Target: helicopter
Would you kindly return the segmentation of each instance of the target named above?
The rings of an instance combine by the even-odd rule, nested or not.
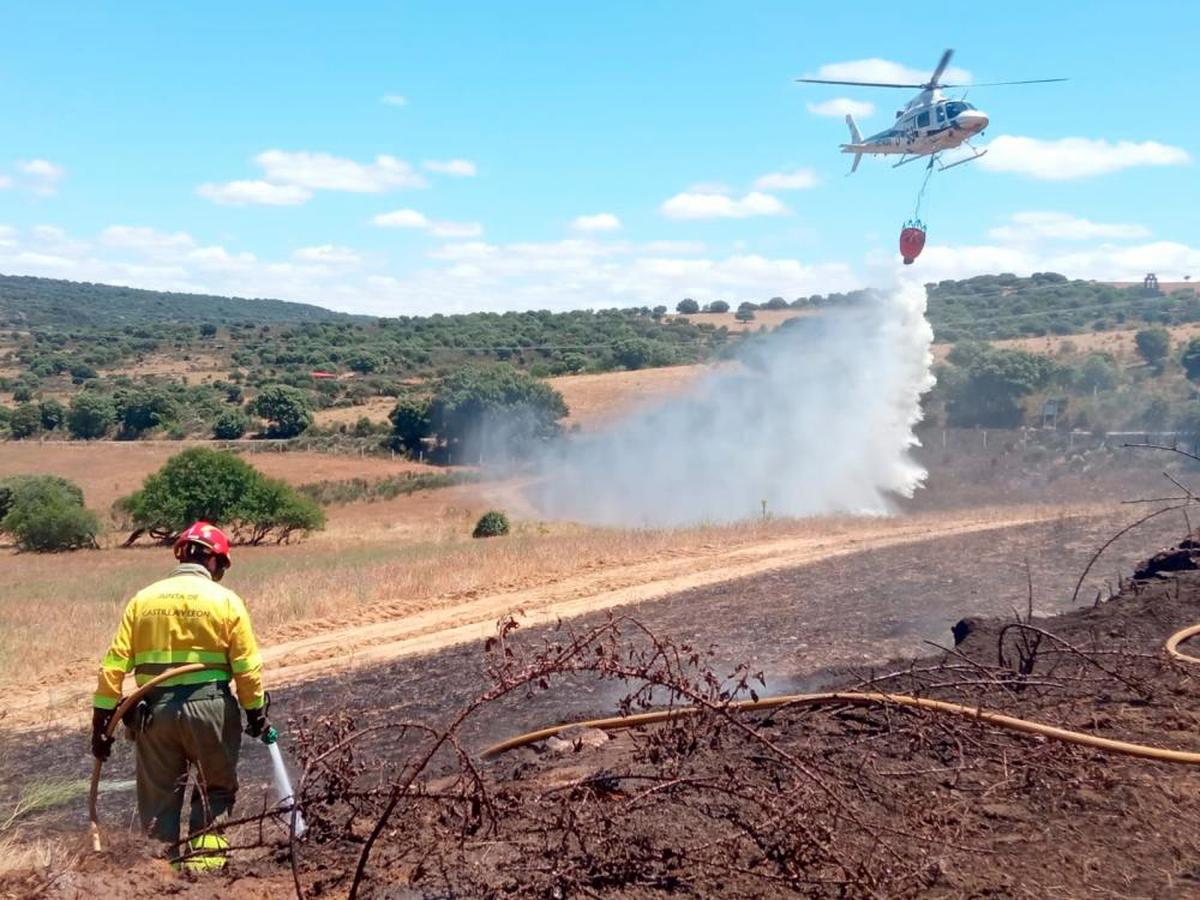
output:
[[[969,140],[981,134],[990,122],[987,114],[963,99],[946,99],[941,90],[953,88],[1061,82],[1067,78],[1050,78],[965,85],[943,84],[939,82],[953,55],[953,49],[946,49],[927,83],[919,84],[864,82],[803,78],[795,80],[806,83],[917,89],[921,92],[896,113],[896,119],[892,127],[863,139],[852,115],[845,116],[852,142],[840,145],[842,152],[855,154],[849,175],[856,171],[863,155],[901,155],[896,167],[927,157],[930,170],[937,162],[940,172],[977,159],[987,154],[987,149],[976,149]],[[939,154],[964,144],[971,149],[973,155],[946,165],[941,165]]]

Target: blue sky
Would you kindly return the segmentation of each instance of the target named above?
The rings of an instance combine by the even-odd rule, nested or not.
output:
[[[945,46],[975,81],[1068,76],[1067,84],[975,89],[967,97],[991,116],[985,159],[933,177],[923,210],[930,244],[917,265],[924,280],[994,271],[1062,270],[1079,277],[1200,276],[1198,84],[1200,13],[1195,5],[1169,2],[968,5],[925,16],[906,3],[694,2],[532,3],[12,3],[0,39],[0,109],[5,137],[0,157],[0,271],[169,289],[274,296],[381,314],[673,304],[683,297],[735,300],[793,296],[888,282],[898,269],[895,240],[924,176],[919,163],[894,171],[885,159],[866,159],[854,177],[836,145],[847,138],[841,115],[815,112],[846,99],[874,105],[863,131],[884,127],[910,92],[800,85],[792,79],[838,63],[867,78],[893,64],[928,72]]]

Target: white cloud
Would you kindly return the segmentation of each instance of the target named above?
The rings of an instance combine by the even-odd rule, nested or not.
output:
[[[272,149],[258,154],[254,160],[263,168],[265,178],[272,183],[294,185],[312,190],[325,190],[367,193],[378,193],[397,188],[417,188],[426,186],[424,178],[417,173],[410,164],[389,155],[378,155],[372,163],[360,163],[350,159],[325,153],[281,151]]]
[[[1126,245],[1103,243],[1063,252],[1035,242],[1003,245],[959,245],[929,244],[913,267],[924,282],[972,277],[981,274],[1009,273],[1027,275],[1041,271],[1059,272],[1067,277],[1103,281],[1140,281],[1146,272],[1155,271],[1162,281],[1179,280],[1185,275],[1200,275],[1200,246],[1191,246],[1176,242],[1159,241]],[[900,270],[899,256],[887,262]],[[871,261],[877,266],[881,261],[877,258]]]
[[[394,93],[387,93],[382,96],[380,102],[386,105],[397,107],[402,107],[408,105],[408,100],[406,96]]]
[[[570,227],[576,231],[593,233],[615,231],[621,229],[621,221],[615,214],[604,212],[594,214],[580,215],[573,220]]]
[[[286,184],[276,184],[261,180],[238,180],[222,183],[205,183],[196,188],[199,195],[221,205],[300,205],[312,198],[312,191],[301,186]]]
[[[835,98],[830,100],[818,103],[807,102],[806,107],[810,113],[821,116],[836,117],[843,117],[848,114],[858,118],[867,118],[875,113],[875,105],[866,101],[860,101],[848,98]]]
[[[425,161],[422,165],[426,170],[436,173],[456,177],[469,177],[477,175],[477,168],[474,162],[463,159],[452,159],[443,161],[433,160]]]
[[[100,241],[109,247],[131,250],[151,256],[159,256],[170,255],[193,248],[196,242],[190,235],[182,231],[168,234],[149,227],[114,225],[103,230],[100,235]]]
[[[932,60],[929,69],[912,68],[893,61],[877,58],[864,59],[823,65],[810,77],[823,79],[883,83],[925,84],[932,74],[936,60]],[[970,71],[950,65],[942,76],[943,83],[965,84],[973,81]]]
[[[724,218],[745,218],[753,216],[769,216],[786,214],[788,210],[776,197],[757,191],[752,191],[739,199],[722,193],[684,192],[676,195],[663,202],[659,211],[668,218],[694,220]]]
[[[362,193],[381,193],[395,189],[425,187],[427,182],[409,163],[388,155],[379,155],[369,164],[330,154],[302,151],[295,152],[272,149],[258,154],[254,160],[263,170],[263,178],[255,180],[238,180],[220,183],[204,183],[197,188],[197,193],[217,203],[228,205],[298,205],[310,199],[315,191],[322,190]]]
[[[65,176],[65,169],[61,166],[44,159],[34,159],[25,161],[19,161],[16,166],[17,170],[25,176],[25,184],[33,193],[43,195],[53,195],[57,190],[58,184]]]
[[[808,189],[814,187],[820,182],[814,170],[808,169],[797,169],[792,171],[771,173],[761,176],[752,185],[757,190],[789,190]]]
[[[1184,149],[1152,141],[1140,142],[1120,141],[1112,144],[1108,140],[1073,137],[1051,140],[1005,135],[993,139],[987,146],[988,154],[980,159],[979,165],[990,171],[1016,173],[1046,180],[1062,180],[1100,175],[1132,167],[1176,165],[1187,164],[1191,159]]]
[[[484,230],[482,224],[475,222],[460,222],[436,221],[430,224],[429,231],[433,236],[445,238],[465,238],[482,236]]]
[[[429,227],[430,221],[425,215],[416,210],[410,209],[400,209],[387,213],[377,214],[371,220],[374,225],[382,227],[424,229]]]
[[[303,262],[335,266],[352,266],[357,265],[363,261],[363,256],[352,248],[331,244],[320,245],[298,248],[292,254],[293,259]]]
[[[1030,211],[1013,214],[1010,218],[1010,224],[996,227],[988,231],[991,238],[1008,243],[1017,243],[1050,239],[1056,240],[1135,239],[1148,237],[1151,233],[1144,225],[1130,223],[1101,223],[1059,212],[1045,211]]]
[[[476,222],[454,222],[433,220],[417,210],[411,209],[400,209],[387,213],[378,214],[372,218],[372,224],[380,227],[416,229],[426,231],[437,237],[455,238],[479,237],[483,232],[483,226]]]
[[[13,182],[11,177],[4,175],[0,175],[0,189],[6,189],[12,187]]]
[[[428,254],[431,259],[452,262],[475,261],[494,255],[500,251],[496,246],[480,241],[471,241],[444,245]]]

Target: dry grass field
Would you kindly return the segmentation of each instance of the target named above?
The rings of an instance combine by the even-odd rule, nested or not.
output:
[[[114,500],[137,489],[146,475],[156,470],[169,458],[197,442],[50,442],[25,441],[0,443],[0,476],[35,473],[59,475],[75,482],[84,490],[86,504],[97,511],[106,512]],[[303,452],[278,452],[264,445],[242,456],[267,475],[296,484],[361,477],[375,479],[408,472],[425,472],[442,470],[401,459]]]
[[[1133,362],[1139,359],[1136,349],[1135,336],[1139,328],[1066,335],[1056,335],[998,340],[989,342],[996,347],[1017,349],[1050,356],[1073,356],[1099,352],[1110,354],[1117,359],[1126,362]],[[1190,339],[1200,335],[1200,323],[1184,323],[1166,327],[1171,335],[1172,347],[1177,348]],[[936,344],[933,348],[935,359],[943,361],[952,348],[953,344]]]
[[[714,367],[706,365],[686,365],[596,374],[565,376],[549,379],[550,384],[562,394],[570,412],[564,423],[568,427],[576,425],[586,429],[607,423],[632,409],[684,393]]]
[[[570,412],[564,423],[568,427],[578,425],[582,428],[590,428],[608,422],[633,408],[681,393],[713,367],[701,364],[602,373],[562,376],[548,379],[549,383],[562,394]],[[370,398],[364,405],[322,410],[315,414],[315,422],[323,428],[341,424],[351,425],[363,416],[375,423],[385,422],[396,402],[391,397]]]
[[[735,317],[735,311],[724,313],[715,313],[681,314],[675,317],[686,319],[694,324],[710,324],[718,328],[725,327],[731,332],[756,331],[764,327],[770,330],[790,319],[812,314],[812,310],[789,309],[779,310],[755,310],[755,319],[746,323],[739,322]]]

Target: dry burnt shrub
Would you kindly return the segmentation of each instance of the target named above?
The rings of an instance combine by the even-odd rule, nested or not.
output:
[[[719,672],[710,653],[656,636],[633,618],[622,616],[580,631],[561,625],[539,641],[521,638],[509,619],[485,651],[489,686],[443,726],[399,719],[362,726],[345,713],[296,723],[292,731],[303,770],[296,788],[310,831],[291,851],[297,895],[404,896],[760,896],[899,897],[917,895],[983,852],[992,828],[977,810],[1019,805],[1052,815],[1076,789],[1105,789],[1112,777],[1093,752],[1054,742],[1031,742],[968,719],[893,706],[781,706],[769,712],[740,710],[735,701],[753,698],[762,678],[742,666]],[[1185,676],[1160,655],[1113,647],[1100,631],[1068,640],[1041,627],[1027,614],[976,632],[973,653],[961,650],[862,680],[857,689],[920,695],[1069,723],[1086,698],[1148,704],[1151,692]],[[677,715],[571,764],[524,749],[496,764],[480,762],[463,738],[464,726],[482,713],[503,714],[497,703],[596,680],[620,687],[622,714],[673,708]]]
[[[711,666],[709,653],[656,636],[633,618],[621,616],[580,632],[561,625],[539,644],[515,639],[515,622],[505,621],[486,649],[489,687],[439,730],[411,721],[382,722],[356,731],[345,716],[298,723],[296,732],[303,771],[297,793],[310,826],[305,853],[319,854],[322,873],[307,889],[349,891],[351,897],[383,895],[400,885],[432,895],[589,896],[667,891],[700,896],[787,893],[836,896],[904,895],[928,883],[927,838],[909,827],[880,829],[880,821],[904,821],[908,810],[885,791],[867,790],[845,771],[847,755],[832,753],[827,741],[780,740],[796,731],[787,709],[768,716],[740,710],[731,704],[756,697],[752,685],[763,681],[742,665],[723,675]],[[631,736],[631,751],[614,756],[613,768],[562,783],[528,776],[528,759],[515,770],[480,764],[462,744],[463,723],[506,695],[530,695],[582,675],[622,685],[621,713],[658,709],[691,710]],[[297,868],[297,893],[304,893],[302,871]]]

